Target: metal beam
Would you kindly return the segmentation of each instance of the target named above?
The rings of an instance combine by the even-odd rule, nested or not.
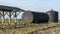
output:
[[[9,12],[9,25],[11,22],[11,12]]]
[[[4,11],[1,13],[3,14],[2,17],[2,24],[4,24]]]

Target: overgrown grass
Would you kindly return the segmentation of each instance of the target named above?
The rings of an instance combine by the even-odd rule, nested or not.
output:
[[[35,33],[40,32],[45,30],[49,31],[46,29],[53,28],[59,26],[60,26],[60,22],[56,23],[52,22],[46,23],[36,24],[38,23],[25,23],[21,21],[20,21],[17,23],[10,24],[6,23],[0,25],[0,34],[1,33],[2,34],[37,34]],[[1,30],[1,29],[5,29],[3,30]],[[7,22],[8,22],[8,21],[7,20]],[[7,24],[9,25],[6,25]]]

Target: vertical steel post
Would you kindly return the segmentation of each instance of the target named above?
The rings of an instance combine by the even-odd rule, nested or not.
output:
[[[2,24],[4,24],[4,11],[2,11]]]
[[[14,18],[16,24],[17,22],[17,14],[16,16],[17,12],[15,12]]]
[[[9,12],[9,25],[11,22],[11,12]]]

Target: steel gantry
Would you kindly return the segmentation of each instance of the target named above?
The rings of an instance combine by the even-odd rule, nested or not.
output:
[[[4,23],[5,20],[4,20],[5,19],[4,17],[7,14],[9,18],[9,25],[11,23],[11,17],[13,15],[14,17],[15,24],[17,22],[17,16],[20,14],[20,12],[25,10],[20,9],[20,8],[17,8],[17,7],[3,6],[3,5],[0,5],[0,14],[2,16],[2,25]],[[18,11],[18,14],[17,14]],[[14,15],[13,14],[14,14]]]

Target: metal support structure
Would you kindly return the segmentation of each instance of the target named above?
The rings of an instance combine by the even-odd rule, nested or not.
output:
[[[2,24],[4,24],[4,10],[2,13]]]
[[[15,12],[14,18],[16,24],[17,22],[17,14],[16,16],[17,12]]]
[[[17,23],[17,17],[20,13],[20,11],[17,15],[17,11],[13,12],[15,13],[14,16],[15,23]]]
[[[17,17],[20,13],[20,10],[17,15]],[[18,22],[18,21],[17,20],[17,22]]]
[[[11,12],[9,12],[9,25],[11,22]]]
[[[4,6],[3,5],[0,5],[0,15],[2,15],[2,24],[4,24],[5,23],[5,18],[4,18],[6,14],[10,17],[8,19],[10,19],[8,20],[9,22],[8,23],[11,24],[12,21],[11,21],[12,14],[14,18],[14,22],[17,23],[17,17],[20,14],[21,11],[23,11],[24,12],[24,10],[21,9],[16,7]],[[17,13],[17,12],[19,12]],[[15,14],[14,13],[15,13]],[[14,15],[13,14],[14,14]]]
[[[14,15],[14,23],[17,23],[17,16],[18,16],[20,12],[18,14],[17,11],[12,12],[8,11],[10,12],[4,11],[0,12],[0,13],[2,16],[2,23],[3,25],[5,20],[4,17],[6,14],[10,17],[8,18],[9,20],[9,25],[11,22],[11,16]]]

